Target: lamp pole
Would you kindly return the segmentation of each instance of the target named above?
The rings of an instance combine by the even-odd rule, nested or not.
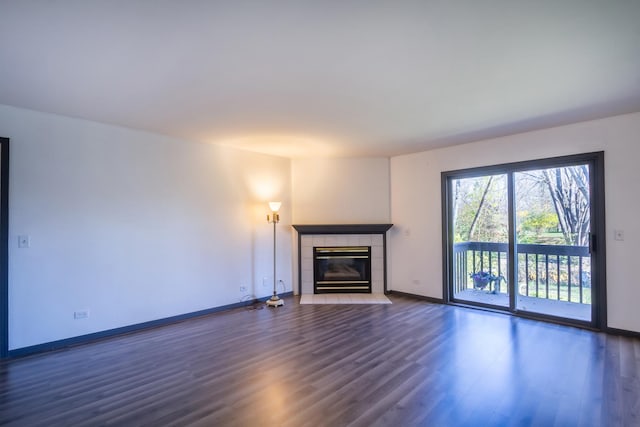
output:
[[[271,298],[266,301],[267,306],[272,307],[276,307],[284,305],[284,301],[278,297],[277,292],[276,260],[276,225],[279,221],[279,216],[278,211],[281,205],[281,202],[270,202],[269,205],[272,212],[271,216],[267,215],[268,222],[273,223],[273,294]]]

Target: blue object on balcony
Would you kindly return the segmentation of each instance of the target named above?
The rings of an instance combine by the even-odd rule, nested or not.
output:
[[[487,287],[490,283],[493,283],[493,293],[498,293],[499,289],[500,281],[505,280],[502,275],[498,276],[494,275],[489,272],[483,271],[470,274],[470,277],[473,279],[474,289],[479,289],[481,290]]]

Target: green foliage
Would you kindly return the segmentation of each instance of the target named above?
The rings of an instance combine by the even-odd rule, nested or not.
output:
[[[558,218],[555,213],[548,211],[535,211],[533,212],[523,211],[518,212],[519,222],[517,232],[518,242],[522,243],[537,244],[554,243],[549,240],[557,240],[556,237],[560,237],[561,240],[556,243],[563,243],[562,235],[554,237],[551,233],[557,232],[559,225]]]
[[[520,172],[515,174],[516,199],[515,204],[518,217],[516,233],[519,243],[546,244],[586,245],[589,227],[588,182],[588,172],[585,165]],[[464,178],[453,181],[453,198],[454,242],[476,241],[491,242],[508,242],[507,175],[499,175]]]
[[[457,188],[457,214],[455,219],[454,242],[474,241],[495,242],[505,242],[508,238],[508,228],[506,196],[506,175],[494,176],[491,182],[487,176],[459,180]],[[472,230],[474,219],[476,223]]]

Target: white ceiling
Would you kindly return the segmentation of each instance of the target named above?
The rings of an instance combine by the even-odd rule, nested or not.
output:
[[[195,141],[224,144],[284,156],[388,156],[640,110],[640,0],[387,0],[226,0],[0,0],[0,103],[135,128]]]

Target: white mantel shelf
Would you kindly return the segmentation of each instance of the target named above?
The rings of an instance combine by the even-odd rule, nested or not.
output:
[[[372,246],[372,292],[387,293],[387,277],[386,266],[387,262],[386,245],[386,233],[394,224],[314,224],[312,225],[291,225],[297,231],[298,237],[298,295],[313,294],[313,262],[312,258],[313,246],[336,245],[343,246],[354,245]]]

